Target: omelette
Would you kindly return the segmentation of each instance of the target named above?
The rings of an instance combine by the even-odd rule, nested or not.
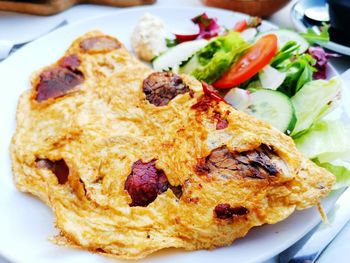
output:
[[[284,220],[296,210],[305,209],[318,204],[322,198],[327,197],[336,178],[324,169],[317,166],[296,149],[292,139],[269,125],[231,107],[210,86],[187,75],[179,75],[169,72],[155,72],[130,54],[118,39],[93,30],[76,39],[61,58],[56,62],[33,74],[31,81],[32,88],[20,96],[17,111],[17,125],[11,146],[12,167],[16,187],[41,199],[52,209],[59,234],[51,238],[53,242],[65,246],[79,247],[93,252],[125,259],[139,259],[164,248],[182,248],[187,250],[208,249],[231,245],[234,240],[245,236],[251,228]]]

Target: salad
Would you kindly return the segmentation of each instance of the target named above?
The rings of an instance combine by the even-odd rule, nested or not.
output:
[[[342,85],[339,77],[328,78],[328,59],[339,55],[326,53],[321,46],[325,42],[329,41],[328,28],[324,26],[320,35],[311,30],[302,34],[286,29],[278,29],[265,32],[260,32],[261,18],[254,17],[238,22],[230,28],[225,28],[219,25],[216,18],[210,18],[205,12],[192,19],[193,24],[197,27],[196,31],[187,33],[174,33],[172,38],[166,38],[164,34],[157,36],[158,40],[168,47],[164,52],[154,52],[151,62],[154,69],[158,71],[169,71],[191,75],[197,79],[211,85],[220,92],[224,100],[238,110],[246,113],[269,123],[277,129],[292,137],[298,148],[309,158],[318,165],[332,172],[337,178],[335,189],[350,185],[350,126],[345,124],[338,118],[330,120],[329,114],[341,105]],[[138,32],[134,31],[134,35],[141,34],[147,39],[147,32]],[[137,47],[137,42],[132,44]]]

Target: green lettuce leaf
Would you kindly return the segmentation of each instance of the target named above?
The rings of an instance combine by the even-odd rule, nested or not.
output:
[[[203,80],[208,83],[212,83],[220,77],[240,56],[247,48],[251,45],[243,39],[240,34],[236,32],[230,31],[227,35],[218,37],[209,42],[206,46],[198,51],[190,60],[183,64],[180,68],[180,72],[183,73],[189,74],[195,77],[199,80]]]
[[[277,67],[280,71],[285,72],[287,75],[282,85],[278,90],[284,93],[289,96],[293,96],[296,93],[308,82],[312,81],[312,77],[315,70],[314,66],[316,62],[316,60],[312,58],[312,56],[308,54],[300,54],[302,55],[297,55],[287,63],[281,65]]]
[[[299,48],[299,45],[294,41],[288,41],[275,56],[272,60],[270,64],[273,67],[282,69],[284,68],[286,64],[290,63],[290,59],[296,54]]]
[[[310,44],[320,44],[325,43],[330,41],[329,28],[330,26],[326,24],[325,24],[321,27],[321,31],[320,33],[316,32],[315,31],[313,28],[308,28],[306,33],[301,33],[300,35],[304,37]]]
[[[317,80],[306,83],[292,98],[292,102],[295,108],[297,119],[297,123],[293,131],[292,136],[297,137],[306,131],[315,123],[327,114],[332,111],[340,100],[341,90],[342,83],[339,77],[335,77],[328,81],[324,80]]]
[[[321,121],[317,123],[310,129],[300,137],[293,139],[299,150],[303,152],[307,157],[311,159],[318,158],[320,162],[330,162],[336,160],[340,158],[343,160],[347,153],[350,159],[350,127],[344,124],[340,121],[333,121]]]
[[[273,67],[277,69],[281,72],[286,73],[286,77],[284,81],[278,90],[282,92],[290,97],[294,95],[308,82],[312,81],[313,74],[316,70],[314,67],[317,61],[309,54],[297,54],[299,47],[297,43],[293,41],[288,41],[282,48],[275,56],[270,64]]]
[[[350,126],[345,124],[340,121],[321,121],[317,123],[304,134],[294,140],[298,149],[311,159],[318,165],[326,169],[335,175],[337,179],[337,182],[334,189],[350,185]]]
[[[344,187],[350,186],[350,163],[344,162],[338,163],[332,164],[334,163],[320,163],[318,159],[315,159],[314,162],[321,167],[323,167],[336,176],[336,183],[333,187],[333,191],[334,190]]]

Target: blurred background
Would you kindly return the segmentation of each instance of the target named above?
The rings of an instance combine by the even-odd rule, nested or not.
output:
[[[62,25],[62,22],[70,23],[100,15],[114,12],[118,9],[133,6],[145,5],[168,6],[201,6],[205,5],[230,9],[248,13],[254,15],[270,16],[269,19],[273,22],[278,24],[282,27],[291,27],[292,24],[289,18],[289,12],[294,1],[284,0],[191,0],[100,0],[34,0],[26,1],[22,0],[12,1],[6,1],[0,0],[0,54],[1,52],[1,47],[11,44],[19,44],[27,42],[37,38],[55,28]],[[277,12],[282,7],[283,9]]]
[[[134,6],[144,5],[165,6],[208,6],[228,9],[246,13],[256,16],[261,16],[283,28],[291,28],[300,31],[306,31],[307,27],[320,25],[319,21],[312,21],[304,15],[306,9],[310,9],[315,8],[317,14],[321,14],[317,9],[318,8],[326,5],[326,0],[215,0],[111,0],[33,0],[27,1],[23,0],[9,1],[0,0],[0,53],[7,53],[3,50],[10,46],[18,44],[20,48],[24,43],[35,39],[59,26],[76,21],[114,12],[119,9]],[[331,43],[330,50],[343,54],[343,59],[334,60],[335,65],[340,72],[346,71],[350,64],[350,48],[348,46]],[[350,4],[350,0],[327,0],[338,2],[344,1]],[[342,36],[350,34],[340,34]]]

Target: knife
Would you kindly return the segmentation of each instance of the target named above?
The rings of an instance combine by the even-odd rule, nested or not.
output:
[[[329,224],[322,222],[319,224],[303,238],[292,246],[283,252],[279,256],[279,263],[314,263],[342,229],[350,219],[350,188],[347,188],[344,192],[339,198],[336,202],[334,206],[328,214],[328,218],[331,219]]]

